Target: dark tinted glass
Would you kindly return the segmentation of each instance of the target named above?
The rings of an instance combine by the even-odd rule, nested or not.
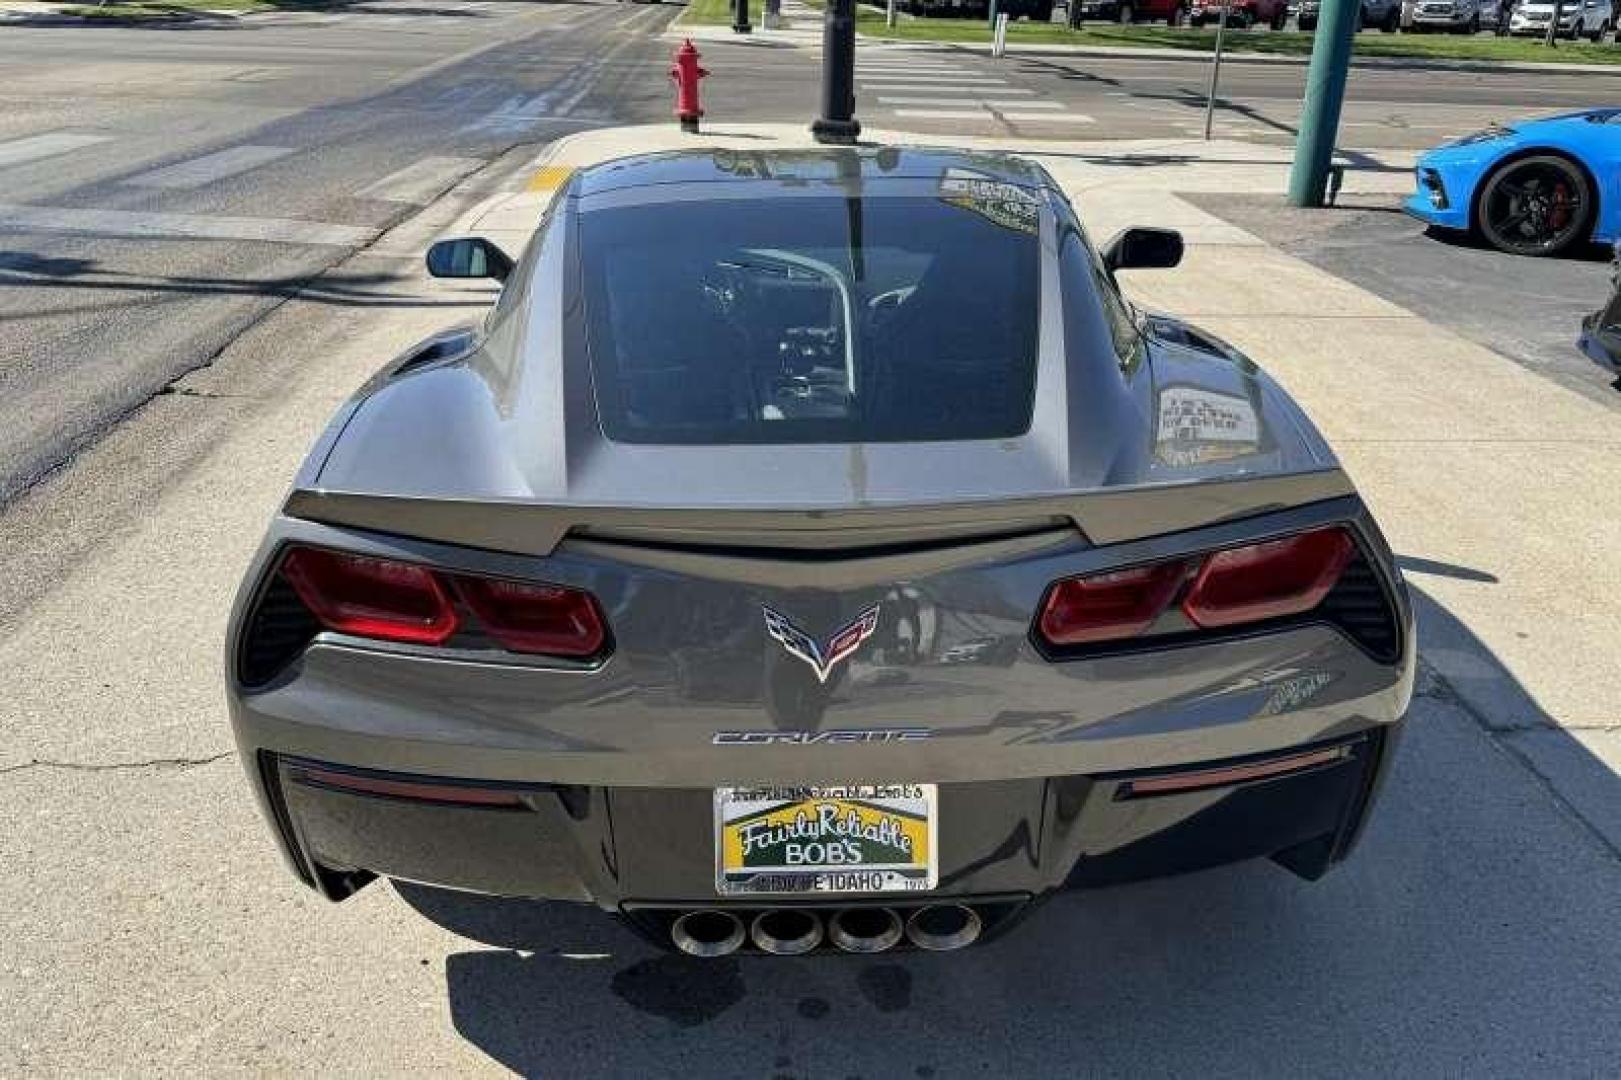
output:
[[[593,211],[581,216],[582,254],[593,375],[602,422],[610,439],[650,443],[775,443],[950,440],[1009,437],[1027,431],[1031,419],[1038,318],[1037,206],[1032,195],[1004,187],[992,198],[952,197],[812,198],[686,202]]]

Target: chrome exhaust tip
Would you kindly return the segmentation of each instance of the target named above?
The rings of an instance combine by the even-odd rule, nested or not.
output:
[[[745,941],[744,925],[738,917],[727,912],[709,909],[687,912],[675,920],[671,928],[672,942],[683,952],[691,956],[710,958],[724,956],[736,951]]]
[[[891,908],[859,907],[839,910],[829,921],[828,935],[835,946],[844,951],[854,953],[879,953],[891,948],[901,939],[903,932],[902,920]]]
[[[907,921],[905,930],[908,940],[918,948],[930,951],[950,951],[970,945],[979,937],[982,930],[982,920],[974,910],[964,905],[952,903],[932,905],[918,909]]]
[[[750,929],[750,937],[758,948],[769,954],[788,956],[804,954],[816,948],[823,939],[823,928],[821,920],[815,912],[797,908],[780,908],[763,911],[753,919]]]

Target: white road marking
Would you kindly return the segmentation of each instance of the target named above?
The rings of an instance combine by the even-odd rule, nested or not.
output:
[[[356,197],[424,206],[453,183],[483,164],[482,159],[459,157],[427,157],[392,173],[355,192]]]
[[[1095,119],[1090,115],[1071,113],[1041,113],[1013,112],[1002,112],[1002,117],[1008,120],[1027,122],[1042,122],[1088,124],[1095,123]]]
[[[983,109],[965,110],[939,109],[896,109],[893,114],[901,117],[947,119],[994,119],[993,114]]]
[[[1018,100],[976,99],[952,100],[949,105],[978,105],[993,108],[1061,110],[1067,107],[1060,103]],[[937,99],[930,97],[913,96],[887,97],[877,97],[878,104],[891,105],[924,106],[941,104]]]
[[[351,246],[365,243],[377,236],[377,230],[364,227],[287,219],[154,213],[80,208],[65,209],[0,203],[0,226],[17,231],[62,232],[112,237],[210,239],[335,246]]]
[[[110,140],[112,136],[81,135],[62,133],[50,133],[15,139],[0,143],[0,167],[19,164],[60,154]]]
[[[877,94],[905,94],[905,92],[917,92],[917,94],[980,94],[992,94],[996,97],[1021,96],[1034,96],[1034,92],[1012,86],[862,86],[862,89],[869,89]]]
[[[872,84],[893,82],[897,83],[920,84],[926,87],[935,84],[943,84],[993,86],[1007,85],[1006,80],[976,76],[900,76],[867,77],[857,80],[865,84]]]
[[[168,189],[189,189],[245,172],[264,164],[295,152],[295,148],[257,145],[243,145],[129,177],[124,183],[140,187]]]

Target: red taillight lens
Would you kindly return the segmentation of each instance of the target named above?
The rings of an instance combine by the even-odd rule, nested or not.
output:
[[[500,646],[513,652],[572,658],[595,657],[607,643],[607,626],[591,594],[567,587],[435,571],[416,564],[314,548],[294,547],[284,558],[280,572],[319,623],[327,629],[357,636],[413,644],[443,645],[474,621]],[[459,595],[466,607],[459,607],[453,598]]]
[[[1354,542],[1342,528],[1329,528],[1217,552],[1209,556],[1181,606],[1187,617],[1202,628],[1217,628],[1304,613],[1316,607],[1332,588],[1354,553]]]
[[[1334,586],[1357,549],[1346,529],[1333,527],[1196,556],[1063,580],[1052,585],[1040,615],[1039,632],[1051,645],[1068,646],[1122,640],[1142,635],[1165,611],[1191,577],[1180,607],[1197,628],[1214,629],[1300,614],[1314,610]]]
[[[280,571],[304,603],[323,625],[339,632],[393,641],[423,644],[441,644],[457,630],[458,618],[450,599],[432,572],[413,564],[309,548],[296,548],[287,554]]]
[[[606,638],[604,623],[592,596],[578,590],[556,586],[529,584],[505,580],[458,576],[454,579],[464,599],[492,638],[511,651],[571,657],[589,657],[601,650]]]
[[[1051,588],[1040,619],[1041,634],[1054,645],[1085,644],[1134,636],[1142,632],[1164,611],[1185,578],[1189,564],[1182,559],[1059,581]]]

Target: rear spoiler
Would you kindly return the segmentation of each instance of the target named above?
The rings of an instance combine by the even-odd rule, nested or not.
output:
[[[282,507],[286,516],[308,521],[515,554],[547,556],[567,538],[727,549],[843,551],[921,544],[975,542],[1071,529],[1093,545],[1111,544],[1183,531],[1354,494],[1354,487],[1340,468],[1298,473],[1126,487],[1008,499],[832,508],[624,507],[387,495],[297,488]]]

